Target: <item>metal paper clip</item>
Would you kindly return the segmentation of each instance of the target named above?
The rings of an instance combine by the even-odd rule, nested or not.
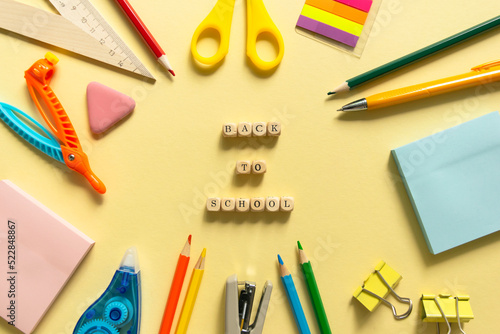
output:
[[[270,300],[273,285],[270,281],[266,281],[255,318],[253,324],[249,324],[256,290],[256,283],[247,281],[238,282],[237,275],[233,275],[227,278],[226,287],[226,299],[225,322],[225,334],[262,334],[265,319]],[[244,287],[239,294],[239,286]]]
[[[392,289],[398,284],[402,277],[383,261],[381,261],[376,267],[374,271],[364,283],[363,286],[358,288],[354,294],[354,297],[360,301],[368,310],[372,311],[382,302],[391,308],[393,315],[396,320],[401,320],[406,318],[411,314],[413,306],[412,302],[409,298],[401,297]],[[385,299],[389,293],[393,294],[399,302],[404,303],[409,305],[408,310],[402,314],[398,314],[394,305]]]

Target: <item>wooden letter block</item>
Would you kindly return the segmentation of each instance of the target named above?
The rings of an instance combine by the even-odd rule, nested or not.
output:
[[[289,212],[293,211],[294,207],[294,199],[293,197],[283,196],[282,198],[281,196],[281,201],[280,210],[285,212]]]
[[[238,136],[241,137],[250,137],[252,133],[252,123],[246,122],[242,122],[238,124]]]
[[[234,211],[235,209],[235,199],[233,198],[222,198],[221,201],[221,207],[222,211]]]
[[[252,164],[252,172],[256,174],[262,174],[266,172],[267,168],[265,160],[254,160]]]
[[[220,198],[208,198],[207,201],[207,210],[210,211],[220,211],[221,205],[221,203]]]
[[[278,197],[267,197],[266,202],[266,210],[271,212],[275,212],[279,211],[280,205],[280,198]]]
[[[251,211],[256,212],[261,212],[265,210],[265,199],[263,198],[252,198],[250,203]]]
[[[266,136],[267,132],[267,127],[265,122],[255,122],[254,124],[253,122],[252,128],[253,136],[258,137]]]
[[[246,198],[237,198],[236,201],[236,211],[239,212],[248,212],[250,208],[250,199]]]
[[[237,125],[234,123],[227,123],[223,124],[223,136],[226,137],[236,137],[237,135]]]
[[[252,166],[250,161],[237,161],[236,164],[236,174],[250,174],[252,169]]]
[[[281,132],[281,126],[280,122],[268,122],[267,124],[267,128],[268,136],[280,136]]]

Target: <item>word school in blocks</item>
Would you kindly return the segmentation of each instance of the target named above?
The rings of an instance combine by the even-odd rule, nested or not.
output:
[[[207,210],[212,212],[221,211],[227,211],[246,212],[250,211],[255,212],[260,212],[264,211],[275,212],[279,211],[290,212],[294,210],[294,198],[289,196],[277,197],[270,196],[266,198],[262,197],[250,198],[219,198],[215,197],[207,199]]]
[[[281,122],[256,122],[252,123],[248,122],[241,122],[237,124],[235,123],[227,123],[223,124],[223,130],[222,135],[225,137],[248,137],[255,136],[253,137],[273,136],[273,137],[281,135]]]

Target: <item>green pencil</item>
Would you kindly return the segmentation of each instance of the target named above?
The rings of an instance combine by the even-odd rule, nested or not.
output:
[[[494,28],[500,25],[500,16],[497,16],[489,20],[465,30],[461,32],[428,46],[414,52],[392,61],[369,71],[347,80],[333,90],[327,93],[330,95],[350,90],[369,81],[411,64],[419,60],[432,55],[447,48],[464,41],[470,38]]]
[[[329,324],[323,304],[317,284],[311,264],[306,255],[301,245],[300,241],[297,241],[298,246],[299,250],[299,255],[300,261],[305,278],[309,293],[321,334],[332,334]]]

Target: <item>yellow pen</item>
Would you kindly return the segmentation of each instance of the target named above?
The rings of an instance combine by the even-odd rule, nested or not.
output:
[[[471,72],[429,82],[406,87],[373,95],[350,103],[342,107],[339,111],[356,111],[380,108],[394,105],[436,95],[467,88],[500,80],[500,60],[496,60],[488,63],[482,64],[472,68]]]
[[[200,287],[204,272],[206,249],[203,249],[200,257],[193,270],[193,271],[188,289],[184,302],[175,333],[178,334],[184,334],[186,333],[197,296]]]

